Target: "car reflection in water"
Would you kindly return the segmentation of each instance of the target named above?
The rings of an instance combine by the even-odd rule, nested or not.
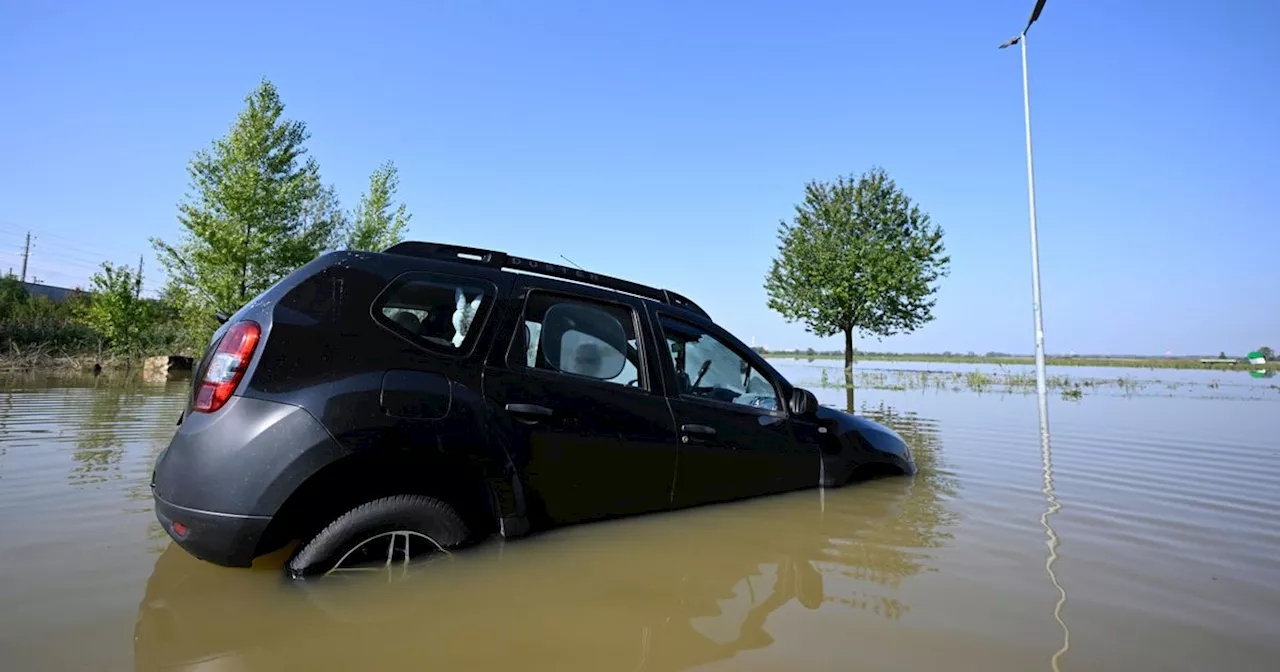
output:
[[[732,657],[741,652],[790,643],[786,632],[766,625],[766,618],[784,608],[800,619],[840,618],[851,614],[896,620],[910,608],[900,598],[903,581],[929,568],[931,549],[947,544],[957,517],[944,506],[957,487],[940,466],[936,434],[928,421],[879,409],[873,413],[889,422],[910,442],[922,469],[915,477],[890,477],[839,489],[795,493],[675,513],[581,526],[505,544],[494,541],[438,561],[348,579],[332,576],[298,585],[285,581],[278,567],[288,550],[261,559],[253,571],[226,569],[202,563],[172,545],[159,556],[140,606],[135,636],[135,665],[137,670],[364,669],[431,666],[437,669],[577,669],[678,670]],[[834,652],[851,644],[830,642]]]

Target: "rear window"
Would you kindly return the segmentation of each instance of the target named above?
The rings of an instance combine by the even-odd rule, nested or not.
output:
[[[464,354],[470,351],[495,298],[496,288],[485,280],[430,273],[411,273],[399,278],[383,292],[375,302],[374,317],[386,327],[428,349],[451,354]]]

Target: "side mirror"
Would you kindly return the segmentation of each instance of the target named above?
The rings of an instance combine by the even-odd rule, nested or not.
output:
[[[815,395],[807,389],[797,387],[793,389],[790,401],[790,409],[793,415],[802,417],[811,415],[817,411],[819,405]]]

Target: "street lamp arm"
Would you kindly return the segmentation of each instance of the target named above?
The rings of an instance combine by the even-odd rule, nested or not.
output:
[[[1023,31],[1024,34],[1039,17],[1042,10],[1045,4],[1046,0],[1037,0],[1037,4],[1035,6],[1027,24],[1027,26]]]
[[[1024,37],[1031,26],[1039,17],[1044,7],[1046,0],[1037,0],[1032,12],[1026,25],[1022,31],[1017,35],[1000,45],[1001,49],[1016,45]]]

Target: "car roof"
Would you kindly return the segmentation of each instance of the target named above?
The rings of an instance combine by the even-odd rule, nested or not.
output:
[[[710,316],[700,306],[679,293],[577,268],[510,255],[505,252],[425,241],[406,241],[387,248],[383,253],[402,255],[448,263],[487,268],[515,275],[531,274],[549,279],[581,284],[616,293],[629,294],[638,297],[651,306],[674,310],[711,321]]]

